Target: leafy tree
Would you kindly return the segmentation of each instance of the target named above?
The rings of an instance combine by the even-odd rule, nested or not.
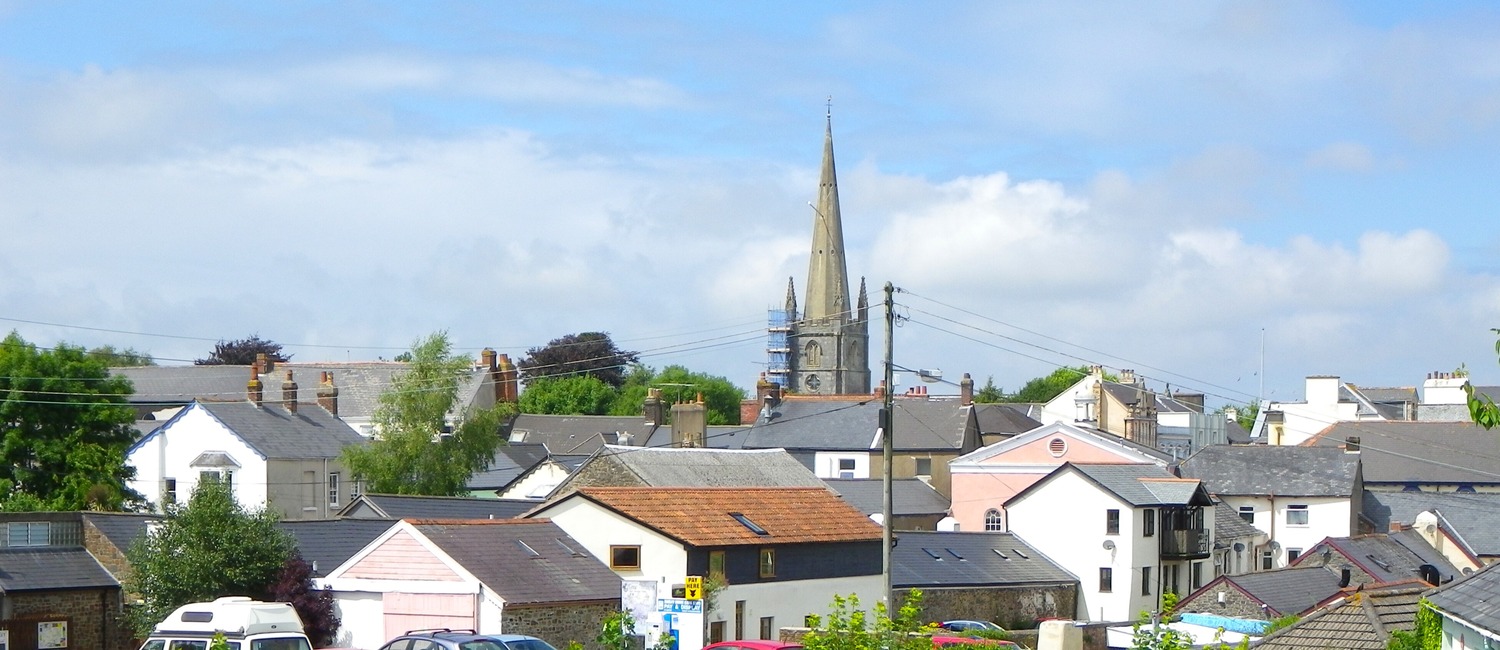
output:
[[[291,536],[278,528],[276,514],[266,509],[249,511],[236,502],[228,485],[215,480],[199,481],[186,505],[169,506],[160,527],[137,540],[126,553],[132,570],[127,582],[127,592],[139,594],[142,603],[128,610],[131,624],[143,638],[159,620],[183,604],[212,600],[227,595],[243,595],[259,599],[269,598],[268,587],[273,584],[293,550],[294,543]]]
[[[286,362],[291,360],[292,355],[283,353],[281,344],[259,338],[257,334],[248,338],[231,341],[219,340],[209,357],[195,360],[195,365],[252,365],[260,353],[266,354],[269,360],[275,362]]]
[[[611,406],[616,402],[617,391],[593,375],[573,375],[541,378],[535,379],[527,383],[519,398],[520,411],[526,413],[566,415],[603,415],[609,413]]]
[[[669,402],[691,400],[702,394],[707,410],[707,424],[712,425],[740,425],[740,405],[747,393],[725,377],[692,371],[681,365],[666,366],[659,374],[649,367],[638,364],[632,367],[610,411],[611,415],[635,415],[640,413],[648,389],[654,387],[661,389],[664,397]]]
[[[1254,400],[1246,404],[1240,405],[1233,404],[1227,405],[1215,411],[1218,416],[1226,416],[1230,408],[1234,409],[1235,422],[1242,428],[1248,431],[1252,430],[1260,409],[1260,404]]]
[[[446,333],[437,332],[414,344],[408,371],[394,379],[389,389],[381,395],[374,416],[377,437],[371,444],[345,447],[342,456],[343,465],[358,479],[364,482],[368,492],[453,496],[463,494],[471,474],[486,468],[501,440],[499,432],[504,421],[514,413],[514,407],[505,403],[489,409],[471,408],[461,413],[450,423],[449,416],[457,403],[459,385],[471,366],[473,359],[453,354]]]
[[[974,396],[975,403],[997,403],[1005,401],[1005,396],[1002,389],[994,384],[993,376],[989,376],[985,384]]]
[[[125,452],[135,440],[134,412],[125,402],[133,390],[127,379],[109,376],[105,363],[80,347],[61,344],[50,350],[40,349],[13,332],[0,342],[0,504],[23,498],[27,507],[51,510],[106,509],[115,510],[141,501],[141,497],[126,486],[135,472],[125,464]]]
[[[315,588],[312,566],[294,551],[292,555],[285,561],[278,576],[268,590],[271,600],[290,603],[296,611],[303,624],[304,632],[310,639],[314,647],[325,647],[333,645],[341,622],[334,609],[334,600],[331,592]]]
[[[830,612],[827,616],[809,615],[808,626],[812,629],[803,637],[803,645],[808,650],[931,650],[933,646],[930,635],[936,628],[935,624],[922,624],[921,619],[922,592],[913,588],[906,596],[894,617],[887,616],[885,603],[877,603],[872,615],[860,609],[858,597],[836,595]]]
[[[1027,382],[1017,393],[1007,396],[1005,402],[1043,403],[1050,401],[1091,373],[1088,366],[1077,367],[1061,367],[1046,376],[1035,378]],[[1109,381],[1118,381],[1118,376],[1106,372],[1104,378]]]
[[[1481,394],[1476,394],[1471,383],[1466,383],[1464,387],[1467,394],[1471,417],[1475,423],[1487,429],[1491,429],[1500,424],[1500,407],[1488,396]],[[1496,347],[1497,355],[1500,355],[1500,340],[1497,340]],[[1500,329],[1492,329],[1495,334],[1500,335]]]
[[[132,348],[117,349],[110,344],[89,349],[88,353],[91,357],[98,358],[110,367],[151,366],[157,365],[154,359],[149,353],[137,351]]]
[[[617,611],[609,613],[601,622],[600,631],[595,640],[598,645],[606,650],[635,650],[637,646],[632,639],[637,635],[636,622],[632,614],[627,611]],[[672,650],[675,639],[669,634],[660,634],[655,644],[648,650]]]
[[[596,377],[613,388],[619,388],[624,382],[625,368],[638,361],[638,352],[620,350],[605,332],[585,332],[577,334],[570,334],[551,341],[544,347],[529,349],[527,355],[517,365],[522,378],[528,382],[536,378],[566,375],[587,374]]]

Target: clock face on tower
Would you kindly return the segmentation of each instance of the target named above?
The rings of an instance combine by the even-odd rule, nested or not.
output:
[[[808,374],[804,381],[805,386],[812,392],[817,392],[821,382],[820,378],[815,374]]]

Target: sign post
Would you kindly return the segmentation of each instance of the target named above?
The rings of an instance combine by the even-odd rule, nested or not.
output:
[[[685,580],[685,599],[699,601],[703,600],[702,589],[702,584],[703,580],[701,576],[687,576]]]

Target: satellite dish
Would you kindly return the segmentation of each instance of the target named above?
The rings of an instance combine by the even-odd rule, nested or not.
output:
[[[1245,549],[1245,545],[1239,542],[1235,542],[1233,546],[1233,550],[1238,553],[1239,552],[1243,552]]]
[[[1103,543],[1103,549],[1108,551],[1112,551],[1116,549],[1115,543],[1111,540],[1105,540]]]
[[[1281,546],[1279,542],[1275,541],[1271,541],[1269,546],[1272,551],[1280,550]]]

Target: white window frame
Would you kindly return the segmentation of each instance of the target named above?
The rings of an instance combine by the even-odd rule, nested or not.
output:
[[[330,508],[336,508],[340,507],[340,499],[341,477],[339,472],[328,472],[328,495]]]
[[[1286,525],[1289,527],[1306,527],[1310,526],[1310,516],[1309,507],[1305,504],[1293,504],[1287,506],[1286,515]],[[1294,521],[1294,513],[1300,515],[1301,521]]]

